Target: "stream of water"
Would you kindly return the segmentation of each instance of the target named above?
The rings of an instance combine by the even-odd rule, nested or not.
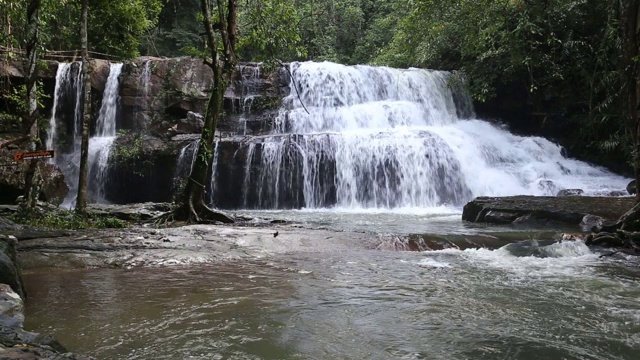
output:
[[[636,359],[640,346],[640,273],[636,260],[621,258],[600,258],[580,242],[566,242],[540,246],[533,257],[531,234],[522,234],[525,241],[496,250],[448,250],[429,252],[403,252],[372,250],[356,243],[347,251],[326,246],[321,239],[308,249],[248,257],[244,260],[186,267],[87,270],[81,271],[32,271],[25,275],[29,296],[26,328],[54,334],[73,351],[94,355],[100,359],[483,359],[491,360],[512,359]],[[346,235],[341,241],[350,244]]]
[[[28,291],[26,329],[54,335],[72,351],[105,359],[397,359],[489,360],[518,359],[598,360],[637,359],[640,352],[640,273],[638,260],[622,256],[602,257],[580,242],[553,242],[559,229],[500,229],[460,222],[461,205],[475,195],[554,195],[560,189],[579,188],[592,195],[623,189],[629,179],[563,156],[560,147],[542,138],[517,136],[494,124],[475,119],[467,101],[448,86],[449,73],[413,69],[403,70],[364,66],[349,67],[330,63],[293,63],[291,88],[300,90],[284,99],[272,133],[247,139],[246,165],[244,181],[237,184],[246,208],[269,209],[240,211],[239,215],[283,219],[314,235],[314,228],[330,229],[312,240],[275,245],[263,238],[235,240],[233,251],[242,254],[240,260],[157,268],[63,270],[35,269],[24,273]],[[496,236],[505,231],[515,243],[496,249],[407,252],[379,245],[382,237],[415,234]],[[105,155],[92,154],[95,164],[107,164],[109,150],[114,138],[119,68],[112,67],[102,105],[115,116],[101,113],[98,131],[91,143]],[[175,177],[189,170],[195,143],[182,149]],[[247,90],[244,106],[249,106],[253,92]],[[252,72],[248,78],[256,79],[260,72]],[[274,210],[282,208],[304,208],[300,210]]]

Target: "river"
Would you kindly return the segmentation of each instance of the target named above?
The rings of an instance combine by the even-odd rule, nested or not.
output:
[[[33,269],[24,274],[29,293],[25,329],[53,334],[70,350],[104,359],[497,359],[636,359],[640,348],[640,273],[637,260],[621,256],[601,257],[579,242],[551,243],[552,233],[536,229],[514,231],[523,241],[499,249],[459,250],[452,249],[426,252],[393,251],[370,245],[350,241],[351,232],[370,230],[372,234],[427,230],[433,233],[496,233],[500,229],[461,224],[457,213],[443,209],[432,214],[415,215],[405,214],[305,211],[279,211],[277,216],[309,226],[334,228],[341,243],[352,246],[335,246],[335,240],[318,239],[313,245],[272,251],[256,251],[258,244],[249,245],[245,259],[183,266],[69,270]],[[422,224],[410,230],[409,223]]]

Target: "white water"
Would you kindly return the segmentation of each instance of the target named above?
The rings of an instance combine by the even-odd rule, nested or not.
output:
[[[59,63],[56,75],[56,79],[51,116],[49,120],[49,128],[45,142],[47,149],[56,150],[56,156],[54,160],[61,166],[58,157],[62,151],[69,151],[74,152],[79,147],[82,112],[81,114],[82,92],[82,75],[80,62],[72,63]],[[60,112],[69,96],[72,96],[74,107],[73,117],[71,123],[67,122],[67,126],[71,126],[74,136],[71,145],[68,149],[61,149],[58,145],[58,124],[65,121],[68,116],[65,112]]]
[[[308,62],[291,64],[291,94],[285,98],[272,135],[254,138],[249,146],[247,164],[257,155],[262,166],[258,174],[247,172],[245,182],[245,207],[248,190],[257,188],[258,208],[278,208],[283,206],[281,199],[284,194],[296,192],[296,174],[300,174],[305,208],[335,207],[348,209],[395,208],[429,208],[442,205],[458,206],[476,196],[535,195],[553,195],[564,188],[581,188],[587,195],[601,194],[624,188],[628,180],[597,167],[564,157],[559,146],[543,138],[516,136],[494,124],[475,119],[463,119],[459,117],[470,104],[464,95],[454,94],[448,85],[449,73],[416,69],[401,70],[382,67],[358,66]]]
[[[108,167],[110,151],[116,136],[116,123],[119,95],[119,76],[122,70],[123,64],[119,63],[110,64],[110,72],[106,83],[98,118],[96,122],[96,128],[95,135],[89,139],[89,147],[88,162],[90,187],[92,195],[92,200],[99,202],[105,202],[104,193],[105,183],[107,179]]]
[[[149,91],[149,84],[151,73],[151,62],[152,61],[148,60],[144,62],[143,69],[140,76],[139,81],[139,88],[142,92],[142,96],[146,99],[148,95]]]
[[[84,80],[81,68],[83,63],[77,62],[79,68],[75,79],[74,86],[76,90],[75,98],[74,117],[74,132],[73,151],[76,152],[80,151],[81,141],[82,122],[83,114],[83,80]]]
[[[173,192],[180,191],[180,187],[183,185],[182,181],[187,179],[193,166],[195,159],[195,155],[199,145],[200,139],[198,139],[190,142],[182,148],[177,158],[176,165],[173,176]]]
[[[72,65],[68,63],[60,63],[57,69],[53,103],[51,115],[49,122],[49,130],[47,134],[46,145],[46,149],[50,150],[54,150],[54,142],[57,137],[57,122],[56,118],[59,99],[63,96],[64,91],[68,84],[69,74]]]
[[[138,88],[137,95],[141,106],[137,108],[135,116],[139,125],[136,126],[147,128],[148,123],[151,110],[152,100],[149,96],[151,75],[152,70],[151,65],[151,60],[146,60],[143,64],[138,80]]]
[[[260,66],[240,66],[240,73],[242,80],[243,93],[242,104],[242,115],[240,121],[242,121],[244,125],[243,135],[247,135],[247,123],[249,120],[248,115],[251,115],[251,108],[255,99],[259,94],[258,79],[259,81],[261,75]]]

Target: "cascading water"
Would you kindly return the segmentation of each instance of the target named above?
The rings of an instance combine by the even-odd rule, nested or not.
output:
[[[178,190],[179,185],[182,180],[186,178],[189,174],[193,165],[195,158],[195,153],[198,147],[199,143],[199,138],[190,142],[185,146],[181,150],[178,156],[174,173],[173,178],[174,190]]]
[[[69,73],[72,65],[68,63],[60,63],[57,70],[52,111],[49,123],[49,131],[47,132],[46,149],[54,149],[54,143],[57,137],[57,113],[58,103],[68,85]]]
[[[247,135],[247,125],[248,119],[247,115],[251,114],[251,108],[255,99],[259,94],[260,89],[258,83],[261,75],[260,66],[242,66],[240,69],[240,74],[242,79],[243,97],[241,100],[242,106],[242,115],[241,120],[244,125],[243,135]]]
[[[53,103],[47,136],[45,143],[48,150],[55,150],[55,157],[52,161],[58,165],[63,173],[70,190],[62,206],[68,208],[72,206],[77,191],[77,187],[80,143],[80,135],[82,112],[82,85],[83,79],[80,62],[73,63],[59,63],[57,71]],[[72,107],[74,111],[64,111]]]
[[[139,95],[141,95],[146,99],[149,93],[149,84],[151,72],[151,62],[152,61],[148,60],[144,62],[144,63],[142,72],[138,81],[139,83],[139,87],[140,91]]]
[[[80,62],[72,63],[59,63],[57,71],[53,102],[47,135],[45,142],[46,148],[56,150],[56,157],[62,153],[73,152],[78,141],[79,143],[79,121],[81,117],[81,113],[82,75]],[[68,134],[73,134],[73,141],[68,142],[67,147],[59,147],[60,142],[58,138],[67,136],[59,133],[59,124],[64,124],[64,131]],[[74,109],[73,113],[62,110],[73,104]]]
[[[315,208],[336,206],[342,208],[426,208],[444,205],[458,206],[475,196],[486,195],[493,196],[522,194],[551,195],[564,188],[582,188],[588,195],[625,188],[626,180],[599,168],[562,156],[560,147],[542,138],[516,136],[495,125],[472,118],[470,102],[447,86],[451,73],[416,69],[401,70],[384,67],[358,66],[308,62],[291,64],[291,94],[285,98],[272,135],[253,138],[248,145],[243,199],[245,207],[266,208],[306,207]]]
[[[147,128],[149,120],[149,115],[151,111],[152,100],[149,96],[151,75],[152,70],[151,65],[151,60],[146,60],[144,62],[138,78],[137,91],[137,96],[139,99],[137,100],[138,106],[136,106],[135,111],[134,118],[136,122],[136,126],[143,128]]]
[[[89,145],[88,163],[89,173],[89,187],[92,201],[99,202],[107,201],[104,197],[104,190],[108,168],[109,157],[112,145],[116,137],[116,121],[119,96],[119,76],[122,70],[123,64],[110,64],[110,71],[105,88],[98,118],[96,124],[96,128],[95,135],[90,138]]]

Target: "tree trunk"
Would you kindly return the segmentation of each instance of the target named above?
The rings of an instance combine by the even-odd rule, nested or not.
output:
[[[31,150],[41,149],[41,142],[39,138],[38,123],[38,116],[37,81],[38,77],[37,58],[37,48],[39,35],[38,16],[40,5],[40,0],[31,0],[27,7],[26,19],[27,23],[26,54],[25,69],[26,67],[26,99],[27,107],[23,122],[26,134],[28,132],[31,142]],[[35,208],[39,193],[38,181],[35,181],[37,165],[40,160],[30,160],[29,165],[25,174],[25,202],[22,204],[29,208]]]
[[[214,76],[213,88],[207,106],[201,138],[196,155],[195,161],[185,187],[180,206],[177,211],[178,217],[184,217],[188,220],[198,222],[212,220],[228,223],[234,222],[232,218],[222,213],[211,210],[204,202],[205,186],[207,178],[211,176],[213,155],[212,148],[215,137],[215,130],[219,119],[222,113],[223,98],[228,82],[232,77],[236,67],[235,47],[236,39],[236,22],[237,0],[228,0],[226,7],[222,0],[217,0],[216,5],[219,24],[214,28],[212,21],[210,2],[206,0],[200,0],[208,48],[211,52],[211,62],[205,61],[212,69]],[[215,29],[218,30],[222,45],[223,53],[219,55]]]
[[[27,7],[27,25],[26,56],[26,93],[27,111],[24,118],[25,129],[29,132],[34,143],[33,150],[35,150],[36,143],[39,143],[38,137],[37,114],[37,81],[38,77],[37,68],[37,49],[39,33],[38,18],[38,14],[40,6],[40,0],[32,0]]]
[[[87,28],[88,10],[88,0],[82,0],[81,39],[82,72],[83,84],[83,104],[82,127],[81,154],[78,187],[78,192],[76,202],[76,212],[86,215],[87,192],[88,182],[88,158],[89,136],[90,121],[91,117],[90,112],[90,86],[89,75],[88,40]]]
[[[625,81],[626,85],[624,90],[626,95],[627,109],[627,116],[629,123],[635,130],[635,161],[634,165],[635,171],[636,184],[640,184],[640,121],[639,117],[640,107],[640,61],[639,57],[640,37],[640,0],[620,0],[620,16],[622,31],[623,57],[623,61]],[[636,192],[636,203],[640,203],[640,192]]]

